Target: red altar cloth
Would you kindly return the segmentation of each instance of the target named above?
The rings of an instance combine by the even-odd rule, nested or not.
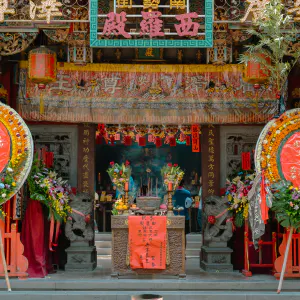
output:
[[[52,271],[51,258],[51,254],[49,250],[49,222],[44,215],[42,204],[38,201],[30,199],[27,207],[23,223],[22,225],[21,240],[24,246],[24,255],[28,260],[29,266],[27,272],[29,277],[38,278],[42,278]]]
[[[166,269],[166,250],[167,228],[167,217],[163,216],[128,216],[129,239],[130,265],[131,269],[159,269],[163,270]]]

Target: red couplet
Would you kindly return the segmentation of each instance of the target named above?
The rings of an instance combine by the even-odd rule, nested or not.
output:
[[[1,122],[0,124],[0,171],[1,173],[8,163],[10,159],[11,142],[9,134],[7,130],[3,124]]]
[[[300,187],[300,132],[296,132],[298,133],[293,134],[287,141],[282,148],[281,154],[280,156],[280,160],[282,172],[286,180],[291,181],[295,187]]]

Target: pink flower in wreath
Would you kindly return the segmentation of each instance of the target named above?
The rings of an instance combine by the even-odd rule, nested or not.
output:
[[[292,208],[293,206],[295,205],[291,202],[289,203]]]

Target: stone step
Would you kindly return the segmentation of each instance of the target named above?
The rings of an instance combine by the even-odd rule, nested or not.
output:
[[[197,300],[201,299],[218,300],[222,299],[223,300],[273,300],[277,299],[286,300],[299,300],[300,296],[300,292],[285,292],[277,296],[274,291],[270,292],[244,291],[181,291],[171,290],[164,291],[150,290],[144,290],[136,291],[133,287],[132,290],[120,291],[58,291],[12,291],[14,292],[1,291],[0,296],[1,300],[17,300],[21,299],[32,300],[83,300],[81,299],[88,300],[102,299],[109,300],[129,300],[133,299],[132,296],[145,295],[158,295],[164,299],[162,300]],[[144,297],[139,299],[152,299]]]
[[[97,248],[97,255],[111,255],[112,251],[112,249],[110,248]]]
[[[202,246],[202,242],[193,242],[187,241],[187,245],[186,248],[189,249],[198,249],[200,250]]]
[[[186,270],[187,274],[188,273],[192,270],[199,270],[200,268],[200,257],[198,256],[186,256],[185,266]]]
[[[186,256],[198,256],[199,258],[200,254],[200,249],[186,249]]]
[[[112,242],[110,241],[95,241],[95,246],[98,248],[111,248],[112,246]]]
[[[95,236],[95,241],[111,241],[112,239],[112,234],[110,233],[96,233]]]
[[[99,256],[98,254],[97,259],[97,267],[98,269],[111,270],[112,263],[111,260],[111,256],[109,255],[103,255]]]
[[[190,242],[202,242],[202,234],[187,234],[186,237],[187,243]]]

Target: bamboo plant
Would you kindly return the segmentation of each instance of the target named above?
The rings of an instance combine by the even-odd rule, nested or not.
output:
[[[292,16],[287,13],[284,4],[279,0],[270,0],[265,6],[261,8],[260,17],[253,22],[253,27],[248,29],[247,32],[258,40],[256,44],[247,46],[247,50],[246,53],[240,56],[240,63],[248,63],[250,60],[256,62],[260,63],[264,72],[269,73],[270,83],[275,87],[278,94],[281,95],[289,74],[294,65],[296,64],[300,56],[300,42],[297,43],[297,30]],[[270,59],[271,63],[267,63],[266,59],[261,56],[261,54]]]

